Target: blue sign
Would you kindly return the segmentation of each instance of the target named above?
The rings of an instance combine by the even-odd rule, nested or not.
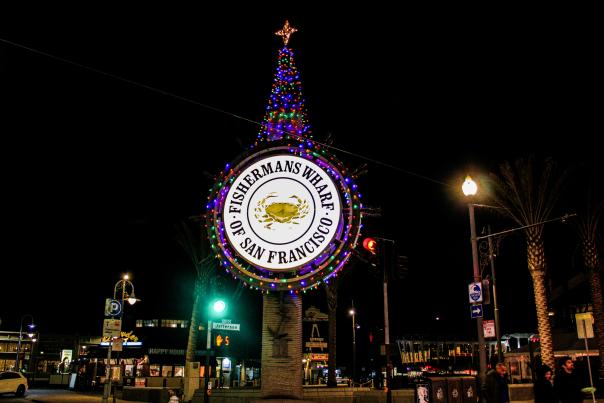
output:
[[[105,309],[105,316],[119,316],[122,311],[122,305],[120,301],[112,299],[107,298],[106,300]]]
[[[476,304],[478,305],[473,305],[469,308],[471,308],[471,317],[474,318],[478,318],[483,316],[483,308],[481,304]]]
[[[469,283],[469,289],[468,287],[469,295],[469,302],[472,303],[482,302],[483,298],[482,291],[482,283],[480,282]]]

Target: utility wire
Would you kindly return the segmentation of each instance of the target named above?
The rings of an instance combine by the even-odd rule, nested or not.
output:
[[[0,42],[2,42],[31,52],[40,55],[93,72],[135,86],[189,103],[220,113],[263,127],[263,123],[233,113],[210,105],[206,104],[160,89],[135,81],[85,65],[45,52],[1,38]],[[360,159],[395,170],[438,184],[450,187],[450,185],[435,179],[371,158],[324,143],[313,139],[312,142],[319,144],[323,146]],[[290,132],[283,130],[283,132],[297,138],[306,140],[306,138]]]

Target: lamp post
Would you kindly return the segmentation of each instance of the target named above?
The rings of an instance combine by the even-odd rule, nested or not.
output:
[[[356,377],[356,319],[356,311],[354,308],[354,304],[353,307],[349,312],[351,314],[352,318],[352,334],[353,340],[352,338],[353,356],[353,364],[352,383],[353,387]]]
[[[477,244],[474,205],[471,202],[468,204],[471,238],[471,243],[473,267],[474,282],[481,282],[481,277],[479,269],[478,248]],[[483,321],[481,316],[476,319],[479,353],[479,371],[480,385],[484,384],[487,364],[483,327]],[[462,190],[465,196],[472,196],[476,195],[478,188],[475,182],[471,178],[470,176],[467,176],[462,186]]]
[[[30,323],[28,326],[29,330],[28,335],[31,339],[33,336],[33,330],[35,327],[33,316],[30,314],[26,314],[21,317],[19,333],[19,337],[15,365],[15,371],[19,372],[20,366],[20,357],[22,340],[23,324],[23,320],[26,318],[30,318]]]
[[[491,268],[492,284],[493,292],[494,314],[495,328],[497,343],[496,341],[498,356],[498,363],[504,362],[503,359],[503,351],[501,343],[501,335],[499,315],[499,311],[496,286],[495,264],[494,261],[495,256],[493,246],[492,237],[490,237],[491,233],[490,226],[488,226],[488,240],[489,259]]]
[[[120,334],[121,332],[121,322],[123,318],[124,306],[124,302],[128,301],[129,305],[133,305],[140,300],[136,298],[134,291],[134,287],[132,283],[129,279],[129,274],[124,274],[121,279],[115,284],[113,298],[115,300],[120,296],[121,305],[120,318]],[[106,377],[107,379],[104,386],[102,402],[107,402],[111,391],[112,375],[111,358],[113,338],[109,342],[108,348],[106,372]],[[128,293],[128,286],[130,290]]]
[[[212,319],[213,315],[211,313],[208,320],[207,334],[206,355],[206,359],[204,371],[204,403],[209,403],[208,385],[209,383],[210,353],[212,345],[212,338],[211,334],[212,328]],[[211,311],[217,315],[223,314],[226,309],[226,304],[223,300],[219,299],[214,301],[211,305]]]

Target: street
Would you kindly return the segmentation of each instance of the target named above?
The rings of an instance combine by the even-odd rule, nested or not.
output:
[[[85,393],[77,392],[61,389],[30,389],[23,398],[17,398],[10,394],[0,395],[0,403],[27,402],[54,403],[72,402],[77,403],[97,403],[101,401],[101,393]],[[116,399],[116,402],[123,403],[138,403],[131,401],[125,401],[120,399]],[[114,401],[110,397],[109,402]]]

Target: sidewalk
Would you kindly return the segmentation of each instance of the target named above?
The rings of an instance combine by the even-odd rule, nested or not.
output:
[[[77,392],[61,389],[30,389],[22,400],[20,399],[14,401],[27,401],[41,403],[65,403],[69,402],[78,403],[98,403],[102,401],[102,394],[95,392]],[[116,398],[115,403],[146,403],[144,402],[128,401]],[[113,398],[112,396],[107,400],[111,403],[113,402]]]

